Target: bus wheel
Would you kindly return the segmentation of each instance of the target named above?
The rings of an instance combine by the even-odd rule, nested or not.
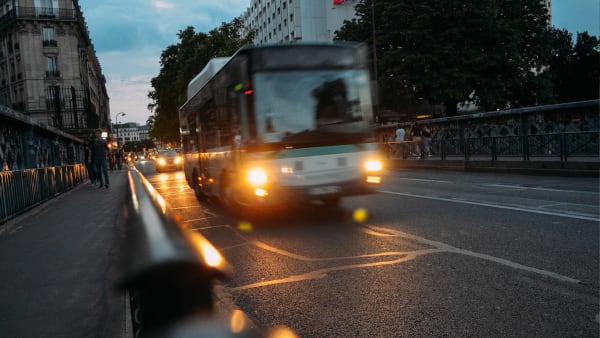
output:
[[[221,177],[221,182],[219,190],[219,198],[224,208],[230,211],[234,211],[236,207],[234,192],[232,187],[227,177]]]
[[[196,197],[198,201],[202,201],[201,202],[206,200],[206,196],[205,195],[202,191],[202,189],[200,185],[201,179],[198,175],[194,174],[193,176],[194,188],[194,192]]]
[[[334,208],[338,206],[340,201],[340,197],[338,196],[333,196],[335,197],[330,197],[322,200],[323,204],[327,207],[330,208]]]

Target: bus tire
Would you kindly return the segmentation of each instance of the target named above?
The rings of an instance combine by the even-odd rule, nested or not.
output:
[[[325,207],[330,208],[335,208],[339,206],[340,201],[340,197],[338,196],[334,196],[322,200],[323,203]]]
[[[229,179],[227,174],[223,173],[220,178],[219,191],[219,199],[224,208],[230,210],[235,208],[234,195],[232,187],[230,183],[230,179]]]
[[[193,175],[193,187],[196,198],[198,201],[202,202],[206,200],[206,196],[203,192],[201,187],[199,184],[199,178],[200,178],[195,172]]]

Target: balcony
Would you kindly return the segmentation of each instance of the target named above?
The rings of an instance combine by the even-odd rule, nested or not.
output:
[[[31,7],[18,6],[12,9],[2,16],[0,18],[0,29],[2,29],[8,25],[12,24],[15,20],[20,19],[51,20],[64,21],[78,21],[79,19],[77,11],[75,9],[61,8]]]
[[[55,40],[43,40],[43,47],[57,47],[57,41]]]
[[[46,78],[49,79],[53,79],[60,78],[60,71],[56,70],[50,70],[46,71]]]

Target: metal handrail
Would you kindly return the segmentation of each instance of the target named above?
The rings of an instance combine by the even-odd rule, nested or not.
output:
[[[500,136],[472,138],[461,138],[435,139],[431,141],[431,157],[446,160],[448,156],[461,157],[466,161],[472,160],[474,156],[478,159],[486,157],[494,161],[500,158],[521,158],[526,161],[532,161],[532,157],[537,158],[556,158],[564,162],[576,156],[600,161],[600,132],[596,131],[587,132],[572,132],[509,136]],[[392,157],[408,159],[423,158],[425,156],[398,156],[398,149],[403,147],[407,149],[422,148],[422,144],[415,145],[415,141],[406,141],[402,142],[388,142],[383,144],[385,152]]]
[[[129,189],[125,214],[124,258],[123,274],[118,287],[129,290],[132,313],[133,327],[136,336],[155,335],[159,332],[169,331],[181,324],[184,319],[194,318],[205,319],[213,311],[212,286],[214,280],[228,275],[230,268],[224,258],[213,245],[200,234],[189,229],[182,223],[180,218],[141,173],[135,169],[128,172]]]
[[[77,164],[73,165],[61,166],[38,169],[31,169],[8,171],[0,171],[0,224],[22,213],[43,202],[71,189],[84,182],[87,178],[87,172],[83,164]]]

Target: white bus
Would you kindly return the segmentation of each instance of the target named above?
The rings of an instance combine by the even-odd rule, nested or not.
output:
[[[186,178],[199,200],[209,197],[218,197],[226,207],[267,205],[315,201],[332,206],[337,204],[341,197],[373,192],[375,186],[381,183],[382,164],[374,136],[372,101],[366,49],[362,44],[308,43],[246,47],[242,48],[231,57],[214,59],[189,83],[187,100],[179,112]]]

